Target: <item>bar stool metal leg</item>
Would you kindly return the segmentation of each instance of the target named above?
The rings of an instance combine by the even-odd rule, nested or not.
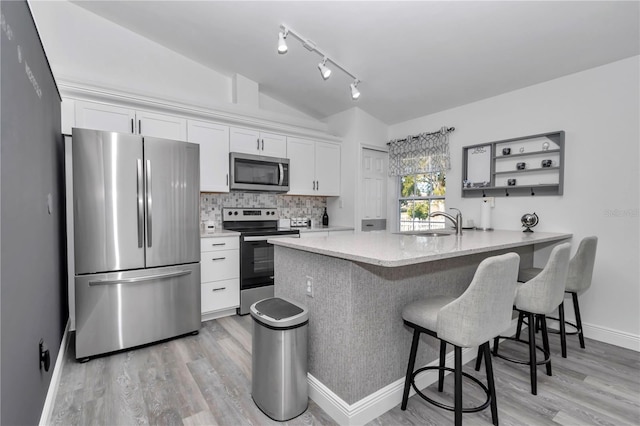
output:
[[[575,315],[576,319],[576,323],[578,330],[578,334],[581,348],[584,349],[585,345],[582,325],[580,312],[578,300],[578,296],[576,292],[571,292],[573,301]]]
[[[462,424],[462,356],[462,348],[456,345],[454,348],[455,369],[454,373],[455,383],[454,389],[455,391],[454,410],[455,414],[455,426],[461,426]]]
[[[523,312],[519,312],[517,325],[516,336],[515,334],[516,340],[519,340],[521,335],[521,331],[523,324],[524,314]]]
[[[445,373],[444,366],[445,368],[446,347],[446,343],[443,339],[440,342],[440,349],[439,368],[440,366],[439,373],[438,390],[439,392],[443,392],[444,377]]]
[[[548,331],[546,321],[546,316],[542,315],[537,316],[540,318],[542,335],[544,352],[545,352],[545,357],[549,357],[550,352],[548,336]],[[546,371],[548,376],[552,376],[552,371],[551,362],[546,362]]]
[[[489,344],[488,342],[481,346],[482,352],[484,353],[486,374],[488,386],[491,397],[491,405],[492,421],[495,426],[499,425],[498,424],[498,416],[496,396],[495,383],[493,373],[492,362]]]
[[[531,391],[533,395],[537,395],[537,382],[536,371],[537,367],[536,360],[535,330],[535,323],[534,314],[530,313],[527,313],[527,318],[529,325],[528,329],[529,335],[529,359],[530,369]]]
[[[559,325],[561,341],[561,352],[563,358],[567,358],[566,332],[565,318],[564,305],[564,301],[558,306],[559,320]]]
[[[420,331],[415,328],[413,336],[411,349],[410,356],[408,364],[403,396],[401,407],[401,410],[406,410],[408,399],[409,391],[411,386],[412,376],[414,369],[415,362],[419,340],[420,335]]]

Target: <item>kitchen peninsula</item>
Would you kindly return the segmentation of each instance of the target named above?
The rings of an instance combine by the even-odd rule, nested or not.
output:
[[[469,284],[479,263],[486,257],[516,251],[521,257],[520,268],[532,266],[534,248],[539,249],[570,239],[572,234],[510,231],[465,231],[462,236],[417,236],[377,232],[309,239],[280,239],[271,241],[275,247],[275,295],[289,298],[305,305],[309,310],[309,373],[349,406],[360,406],[368,396],[404,378],[411,341],[411,331],[403,325],[401,313],[404,306],[415,299],[437,295],[459,296]],[[438,358],[435,339],[426,338],[418,354],[417,365],[424,365]],[[307,297],[308,288],[313,297]]]

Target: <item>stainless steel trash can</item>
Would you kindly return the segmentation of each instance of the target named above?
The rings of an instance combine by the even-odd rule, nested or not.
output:
[[[282,298],[274,297],[255,302],[249,309],[253,320],[252,355],[252,397],[257,406],[269,417],[278,421],[286,421],[298,416],[304,412],[308,406],[307,360],[308,310],[303,306]]]

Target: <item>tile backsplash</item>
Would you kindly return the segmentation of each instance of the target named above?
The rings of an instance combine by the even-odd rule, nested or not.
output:
[[[225,207],[277,208],[280,218],[304,217],[313,219],[317,223],[321,223],[321,219],[326,205],[326,197],[318,196],[297,196],[280,194],[264,193],[238,192],[234,191],[229,193],[200,193],[200,221],[214,220],[216,228],[222,228],[222,208]]]

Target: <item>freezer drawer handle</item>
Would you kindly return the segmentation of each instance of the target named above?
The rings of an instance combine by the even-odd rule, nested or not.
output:
[[[225,257],[220,257],[216,258],[212,258],[211,260],[214,261],[219,260],[223,260],[227,258]]]
[[[147,206],[147,246],[152,248],[152,195],[151,172],[151,161],[147,159],[146,170],[146,184]]]
[[[193,272],[189,270],[184,271],[180,271],[163,274],[159,274],[139,277],[130,278],[114,280],[106,280],[90,281],[88,286],[105,285],[121,284],[130,283],[134,283],[148,281],[153,280],[170,278],[188,275]]]
[[[220,288],[216,288],[212,289],[213,292],[225,290],[226,288],[227,287],[222,287]]]
[[[142,160],[137,158],[137,209],[138,231],[138,247],[141,248],[143,247],[144,231],[144,210],[143,181]]]

